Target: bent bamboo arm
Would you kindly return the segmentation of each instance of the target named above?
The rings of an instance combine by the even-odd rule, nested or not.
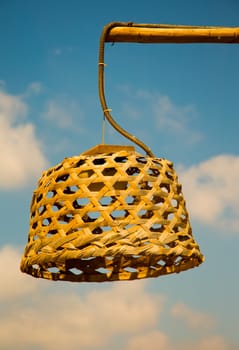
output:
[[[108,32],[106,38],[106,42],[151,43],[231,43],[229,44],[239,43],[239,27],[205,27],[201,26],[197,27],[184,26],[152,25],[151,26],[138,24],[125,23],[125,24],[112,26]]]
[[[104,69],[105,65],[104,60],[104,46],[105,42],[117,42],[140,43],[226,43],[230,44],[235,43],[239,43],[239,27],[214,27],[192,26],[183,26],[155,24],[140,24],[120,22],[112,22],[105,26],[102,32],[100,41],[98,69],[99,79],[99,96],[104,116],[115,129],[122,135],[142,148],[150,157],[155,157],[150,149],[150,148],[141,141],[121,127],[113,118],[107,105],[104,89]]]

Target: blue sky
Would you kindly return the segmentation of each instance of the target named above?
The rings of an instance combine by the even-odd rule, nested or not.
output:
[[[20,258],[27,240],[29,209],[32,192],[42,171],[68,157],[79,154],[101,142],[102,113],[99,102],[97,77],[98,43],[103,26],[112,21],[198,25],[238,26],[239,4],[237,0],[179,1],[175,0],[99,1],[26,1],[0,0],[0,155],[1,161],[0,184],[0,210],[1,220],[0,253],[1,288],[0,293],[0,344],[4,350],[21,349],[28,350],[81,349],[92,350],[123,349],[127,350],[156,349],[236,350],[239,346],[238,326],[239,322],[238,309],[239,281],[238,277],[239,211],[239,151],[238,130],[239,126],[238,71],[239,45],[208,44],[194,45],[159,45],[125,44],[106,45],[106,97],[113,116],[121,125],[144,141],[158,157],[164,157],[173,161],[182,183],[192,223],[194,236],[207,260],[198,268],[176,275],[129,283],[87,284],[54,283],[25,276],[19,272]],[[106,143],[129,144],[107,125]]]

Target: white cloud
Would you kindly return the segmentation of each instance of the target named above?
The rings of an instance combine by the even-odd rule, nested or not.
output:
[[[5,87],[5,81],[4,80],[0,80],[0,90],[3,90]]]
[[[172,344],[170,338],[165,334],[161,332],[154,330],[156,331],[152,331],[145,334],[140,334],[133,337],[129,340],[126,350],[156,350],[154,349],[161,350],[171,350],[175,349]]]
[[[23,117],[27,114],[28,108],[26,104],[22,101],[20,97],[7,94],[1,90],[0,95],[0,119],[1,121],[5,119],[7,121],[15,122],[16,121],[18,117]]]
[[[157,330],[152,330],[154,331],[139,334],[131,337],[128,341],[126,348],[126,350],[155,350],[153,349],[162,350],[193,350],[234,350],[238,349],[238,347],[226,341],[224,337],[220,335],[205,336],[199,339],[195,338],[195,341],[188,341],[186,335],[184,340],[178,340],[174,339],[173,334],[169,335],[165,333],[161,332]]]
[[[109,284],[107,289],[102,285],[96,288],[96,284],[92,284],[92,290],[86,294],[78,294],[74,288],[66,288],[65,282],[60,282],[64,288],[60,289],[58,283],[38,280],[20,273],[19,269],[20,257],[19,253],[11,247],[4,247],[0,253],[0,260],[2,271],[1,281],[3,288],[0,295],[4,306],[0,316],[0,332],[1,346],[5,349],[13,349],[30,350],[36,347],[44,350],[63,349],[68,348],[72,350],[92,348],[96,349],[102,345],[105,349],[117,335],[125,335],[139,333],[154,327],[162,310],[164,299],[159,296],[148,293],[145,288],[145,281],[125,282]]]
[[[151,114],[155,119],[156,123],[156,127],[161,131],[167,132],[179,135],[183,140],[184,142],[192,144],[197,142],[202,139],[202,134],[191,127],[190,123],[197,118],[197,112],[195,106],[190,104],[181,106],[176,104],[169,96],[158,93],[150,93],[150,92],[141,90],[137,92],[137,96],[142,100],[142,99],[148,103],[151,110]]]
[[[0,273],[1,279],[0,298],[0,302],[2,301],[6,302],[8,300],[13,300],[22,296],[25,296],[29,294],[34,292],[37,288],[37,280],[27,278],[27,276],[20,274],[19,269],[20,260],[19,253],[13,247],[9,246],[5,246],[0,249]]]
[[[23,101],[21,97],[9,95],[4,92],[0,92],[0,157],[1,161],[0,184],[0,189],[9,189],[23,186],[29,183],[31,179],[38,175],[41,170],[46,167],[47,162],[43,154],[41,145],[35,134],[34,124],[25,121],[28,110],[28,105]]]
[[[205,312],[200,311],[191,309],[190,307],[183,303],[177,303],[171,308],[171,313],[173,317],[183,321],[189,328],[198,329],[196,330],[203,329],[208,329],[214,327],[216,323],[214,318],[209,314]]]
[[[227,342],[224,337],[219,335],[205,336],[199,339],[195,338],[195,341],[188,341],[186,335],[184,340],[174,340],[173,334],[169,335],[165,333],[161,332],[157,330],[152,331],[143,333],[131,337],[128,341],[126,348],[126,350],[155,350],[153,349],[162,350],[193,350],[236,350],[237,347]]]
[[[228,231],[234,231],[238,232],[239,222],[239,188],[238,184],[239,174],[239,157],[231,155],[219,155],[193,166],[192,166],[187,169],[179,168],[180,180],[183,184],[183,190],[191,216],[205,223],[213,225],[218,228]]]
[[[214,336],[206,337],[199,341],[198,345],[197,345],[195,350],[236,350],[234,347],[226,343],[225,339],[221,336],[217,335]]]
[[[0,300],[1,304],[0,323],[0,330],[1,348],[8,350],[18,349],[23,350],[41,349],[46,350],[62,349],[80,350],[105,348],[105,350],[115,348],[119,349],[118,338],[126,350],[172,350],[176,349],[183,350],[236,350],[236,346],[230,345],[222,335],[209,335],[210,328],[215,322],[208,314],[192,310],[186,304],[175,304],[172,309],[173,318],[179,318],[180,325],[185,326],[184,334],[190,334],[190,339],[175,339],[174,327],[168,329],[167,334],[160,329],[162,314],[165,309],[165,297],[147,291],[147,281],[116,282],[111,284],[91,284],[91,288],[84,289],[84,283],[79,290],[77,285],[61,282],[53,282],[34,278],[21,273],[19,269],[20,257],[18,250],[10,246],[5,246],[0,251],[0,267],[1,281]],[[201,337],[198,337],[198,327],[202,330]]]
[[[227,341],[223,336],[218,334],[214,334],[214,335],[205,336],[201,338],[194,341],[183,341],[176,345],[177,346],[172,348],[174,349],[176,348],[179,350],[192,350],[190,349],[199,350],[237,350],[238,346]]]
[[[83,115],[82,111],[78,105],[75,101],[68,101],[65,97],[60,100],[58,99],[49,101],[46,110],[43,114],[43,118],[49,121],[55,125],[57,127],[62,129],[69,128],[75,129],[75,123],[74,119],[77,118],[79,123]]]
[[[55,48],[53,51],[53,53],[57,56],[61,55],[62,51],[63,50],[59,48]]]
[[[150,115],[151,124],[155,123],[155,127],[161,132],[171,135],[175,135],[180,138],[181,143],[188,144],[194,144],[202,140],[203,136],[201,132],[195,130],[192,123],[198,118],[198,113],[196,108],[193,104],[180,105],[176,103],[169,96],[155,91],[139,90],[134,91],[128,86],[120,86],[119,88],[122,93],[127,96],[130,102],[123,104],[123,114],[127,115],[127,118],[135,120],[139,118],[144,118],[148,115]]]
[[[56,56],[60,56],[64,54],[65,52],[65,54],[69,53],[68,54],[73,52],[74,48],[70,46],[68,47],[57,47],[52,50],[52,53]]]
[[[31,95],[32,94],[39,95],[42,91],[43,87],[41,82],[36,82],[38,81],[34,82],[33,82],[30,84],[29,85],[27,89],[27,93]]]
[[[59,106],[59,104],[54,101],[50,101],[48,105],[46,113],[44,115],[47,120],[52,122],[57,126],[61,128],[73,127],[73,119],[69,111],[65,108],[61,106]]]
[[[174,104],[169,97],[170,96],[164,95],[159,95],[155,103],[154,108],[156,114],[158,118],[158,126],[160,127],[164,127],[176,132],[180,132],[184,131],[185,125],[186,124],[188,115],[194,113],[194,107],[189,105],[181,107]]]

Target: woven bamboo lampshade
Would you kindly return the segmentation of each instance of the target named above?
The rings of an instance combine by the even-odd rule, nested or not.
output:
[[[205,259],[193,237],[182,189],[172,164],[169,160],[155,157],[147,146],[124,130],[114,121],[105,102],[104,91],[104,55],[103,44],[107,38],[112,24],[104,29],[101,40],[99,62],[99,85],[100,99],[105,117],[118,131],[144,149],[146,155],[136,152],[133,146],[110,145],[100,144],[77,156],[66,158],[59,164],[45,171],[40,178],[32,199],[30,211],[30,227],[27,244],[21,263],[21,271],[33,276],[54,280],[62,280],[76,282],[97,282],[138,279],[176,273],[198,266]]]

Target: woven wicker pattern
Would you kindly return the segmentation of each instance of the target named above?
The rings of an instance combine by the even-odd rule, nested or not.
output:
[[[62,163],[44,172],[33,195],[31,207],[30,230],[27,244],[21,264],[21,270],[36,277],[40,277],[55,280],[99,282],[118,280],[130,280],[157,276],[185,270],[199,265],[204,260],[198,246],[193,238],[184,199],[172,163],[164,159],[147,157],[137,153],[129,147],[121,147],[121,150],[110,152],[94,154],[90,152],[70,158],[64,159]]]

